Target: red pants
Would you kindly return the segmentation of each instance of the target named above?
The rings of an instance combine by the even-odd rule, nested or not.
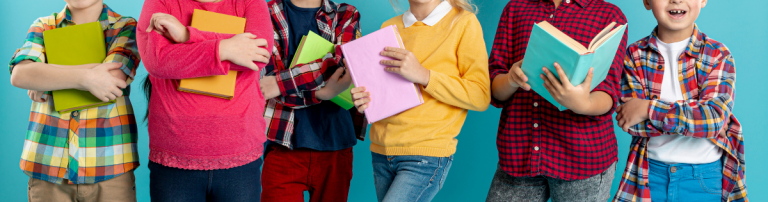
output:
[[[310,195],[310,202],[339,201],[347,201],[350,184],[352,177],[352,163],[353,159],[352,148],[349,148],[337,151],[318,151],[303,149],[299,149],[291,150],[282,146],[273,146],[267,148],[268,151],[264,158],[264,163],[262,175],[262,183],[263,191],[261,197],[261,202],[304,202],[303,192],[308,191]]]

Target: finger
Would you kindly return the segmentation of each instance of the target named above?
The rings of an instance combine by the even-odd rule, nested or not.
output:
[[[382,56],[386,56],[392,58],[400,60],[404,59],[406,55],[402,53],[394,51],[384,51],[380,53]]]
[[[111,89],[109,94],[114,96],[114,98],[109,99],[111,100],[115,100],[113,99],[121,96],[123,95],[123,94],[122,90],[118,88],[113,88]]]
[[[108,93],[104,93],[104,94],[98,96],[94,95],[96,97],[103,102],[107,102],[111,100],[109,99],[108,99],[106,95]]]
[[[245,63],[245,67],[246,67],[254,71],[258,71],[259,69],[258,65],[257,65],[251,61]]]
[[[399,74],[401,73],[401,69],[397,67],[389,67],[385,68],[385,71],[393,73]]]
[[[343,72],[343,75],[341,79],[340,80],[340,81],[347,82],[351,81],[351,76],[347,69],[345,67],[342,72]]]
[[[593,77],[593,68],[591,67],[585,79],[580,85],[581,85],[587,89],[589,90],[591,87],[591,85]]]
[[[115,84],[118,88],[123,89],[125,89],[127,87],[127,83],[124,81],[119,79],[115,79]]]
[[[549,82],[556,92],[563,92],[563,87],[558,79],[545,67],[542,68],[542,69],[546,77],[544,80]]]
[[[366,98],[370,96],[370,93],[368,92],[360,92],[356,93],[353,93],[353,99],[356,100]]]
[[[253,41],[253,42],[256,47],[266,47],[268,45],[267,40],[259,38],[258,38]]]
[[[364,98],[362,99],[361,99],[354,101],[354,105],[356,106],[360,106],[366,104],[370,102],[370,98]]]
[[[519,80],[517,82],[519,86],[526,90],[530,90],[531,89],[530,85],[527,84],[528,79],[527,76],[524,75],[523,71],[519,68],[515,68],[513,71],[513,73],[517,75],[517,77]]]
[[[238,34],[240,35],[250,39],[257,39],[257,36],[251,33],[247,32],[246,33]]]
[[[387,66],[394,67],[401,67],[403,63],[401,62],[403,61],[393,60],[382,60],[381,59],[380,64]]]
[[[254,52],[258,55],[262,56],[266,58],[269,58],[271,56],[271,52],[264,48],[258,47],[260,48],[256,48]]]
[[[622,102],[626,103],[632,100],[634,98],[630,97],[623,97],[621,98]]]
[[[364,105],[357,107],[359,113],[364,113],[364,109],[365,111],[368,107],[368,104],[364,104]]]
[[[560,63],[555,62],[554,65],[555,68],[557,73],[558,73],[560,80],[563,86],[569,86],[567,87],[573,86],[570,82],[563,70],[559,64]]]
[[[400,53],[405,54],[407,54],[409,51],[405,49],[396,47],[385,47],[385,51],[391,51]]]
[[[251,54],[251,61],[255,62],[263,63],[267,63],[269,62],[269,58],[262,55],[257,54],[253,54],[252,56]],[[257,66],[256,68],[258,68]]]
[[[106,98],[109,100],[105,101],[105,102],[109,101],[117,99],[116,98],[116,97],[115,95],[111,93],[107,93],[106,96]]]
[[[332,80],[336,81],[340,80],[341,77],[343,72],[344,72],[343,68],[337,68],[333,75],[332,75],[330,79],[334,79]]]
[[[628,122],[624,122],[622,126],[621,126],[623,131],[628,132],[628,130],[630,126],[630,125],[626,123]]]
[[[352,89],[351,89],[350,93],[354,94],[359,93],[365,92],[365,87],[356,87]]]
[[[617,123],[618,124],[622,119],[623,121],[623,114],[621,113],[617,113],[616,117]]]
[[[118,62],[116,63],[107,63],[107,70],[111,70],[120,69],[123,65],[123,64]]]
[[[548,82],[545,78],[545,80],[544,84],[543,84],[545,88],[553,97],[557,99],[559,97],[557,91],[555,91],[550,82]]]

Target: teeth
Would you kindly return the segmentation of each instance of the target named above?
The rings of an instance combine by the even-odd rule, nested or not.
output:
[[[669,12],[672,14],[682,14],[686,11],[678,10],[673,10]]]

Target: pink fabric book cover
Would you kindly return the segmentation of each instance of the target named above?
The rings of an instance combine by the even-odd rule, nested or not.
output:
[[[379,55],[387,47],[404,47],[396,26],[392,25],[381,29],[365,36],[345,44],[340,47],[347,61],[347,65],[355,86],[360,87],[365,87],[370,94],[371,101],[365,113],[369,124],[389,117],[417,106],[423,103],[422,95],[417,85],[407,80],[398,74],[387,72],[385,70],[385,66],[380,64],[380,60],[390,60],[391,58]]]

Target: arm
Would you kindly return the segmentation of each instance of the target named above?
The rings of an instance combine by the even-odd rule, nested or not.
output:
[[[317,104],[323,101],[316,96],[316,92],[326,85],[329,76],[334,73],[327,70],[336,70],[343,67],[342,59],[344,58],[340,46],[360,37],[361,31],[359,23],[360,15],[358,11],[353,7],[346,10],[342,16],[336,16],[347,20],[340,24],[341,27],[336,28],[339,33],[336,39],[335,50],[334,54],[329,54],[322,58],[306,64],[299,64],[293,68],[289,68],[276,72],[276,76],[277,86],[279,87],[280,95],[277,99],[283,105],[293,108],[301,108]],[[351,7],[349,4],[345,6]],[[272,62],[281,62],[277,61]]]
[[[115,70],[111,71],[112,75],[117,76],[122,80],[126,81],[128,86],[133,81],[137,68],[141,60],[137,46],[136,37],[137,30],[136,29],[137,21],[132,18],[123,17],[121,20],[125,24],[117,35],[114,36],[108,48],[107,56],[103,63],[121,63],[122,65],[119,70]]]
[[[646,93],[647,86],[643,77],[642,70],[637,68],[642,66],[641,64],[635,62],[635,51],[632,49],[627,49],[625,57],[623,61],[624,74],[622,74],[621,85],[621,90],[622,98],[650,99]],[[663,135],[662,132],[650,126],[650,122],[646,120],[640,123],[627,128],[626,132],[633,136],[644,137],[653,137]],[[622,121],[626,121],[623,116],[629,116],[624,114],[626,109],[625,103],[622,100],[622,104],[617,111],[617,120],[622,127]]]
[[[489,70],[490,80],[492,80],[492,95],[491,104],[495,107],[500,108],[504,106],[506,101],[519,89],[509,78],[510,67],[514,63],[509,45],[512,43],[509,38],[509,33],[512,33],[512,29],[509,26],[509,16],[511,16],[510,5],[508,3],[501,16],[498,26],[489,60]]]
[[[429,82],[423,90],[439,101],[457,107],[477,111],[483,111],[488,108],[490,100],[490,80],[488,76],[488,65],[486,58],[488,57],[482,35],[482,29],[479,22],[474,15],[465,15],[465,20],[466,26],[457,50],[458,61],[458,68],[460,72],[460,76],[454,76],[435,71],[430,70],[429,77]]]

